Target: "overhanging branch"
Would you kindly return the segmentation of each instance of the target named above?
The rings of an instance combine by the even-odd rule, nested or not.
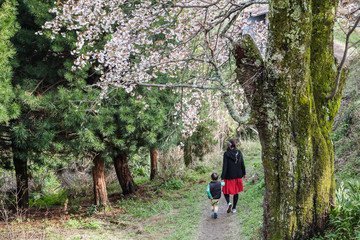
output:
[[[189,84],[157,84],[138,82],[134,82],[134,85],[141,86],[149,87],[164,88],[191,88],[209,90],[220,90],[220,87],[218,86],[203,85]]]

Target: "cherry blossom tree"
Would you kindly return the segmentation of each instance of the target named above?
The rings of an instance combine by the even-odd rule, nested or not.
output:
[[[57,1],[57,7],[51,11],[57,15],[54,20],[45,24],[43,29],[50,29],[52,33],[44,31],[45,34],[62,34],[65,38],[69,38],[76,34],[77,41],[72,53],[77,56],[73,69],[82,68],[91,63],[101,75],[98,84],[104,91],[102,97],[105,97],[108,90],[112,86],[125,88],[129,93],[137,86],[183,88],[184,99],[183,104],[178,108],[186,108],[187,115],[182,116],[186,126],[196,126],[199,102],[194,100],[195,104],[187,104],[188,97],[200,99],[205,99],[204,92],[194,89],[214,89],[219,91],[231,115],[236,121],[243,122],[232,102],[229,88],[235,83],[234,60],[229,50],[234,42],[239,41],[244,33],[251,30],[259,44],[266,39],[266,27],[264,23],[251,23],[246,20],[249,14],[241,12],[247,7],[260,3],[266,3],[266,1],[217,1],[208,3],[204,1],[158,1],[154,3],[150,1],[69,1],[63,2]],[[152,81],[160,73],[167,73],[177,80],[181,76],[181,82],[168,82],[164,84],[159,84]],[[191,133],[194,129],[185,129]],[[239,86],[234,86],[239,90]]]

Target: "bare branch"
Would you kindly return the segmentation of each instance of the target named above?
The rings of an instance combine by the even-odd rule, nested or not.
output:
[[[215,2],[207,5],[173,5],[173,7],[184,8],[208,8],[217,4],[221,1],[219,0]]]
[[[230,21],[225,27],[221,33],[220,36],[224,36],[229,29],[234,23],[239,16],[241,12],[240,10]]]
[[[191,84],[157,84],[138,82],[134,82],[134,85],[141,86],[149,87],[166,88],[192,88],[197,89],[214,90],[220,90],[220,87],[218,86],[201,85]]]
[[[332,93],[331,94],[326,96],[326,100],[327,98],[328,100],[334,97],[336,94],[338,90],[342,71],[343,68],[347,57],[347,55],[349,48],[349,40],[351,35],[354,31],[358,25],[360,21],[360,14],[357,18],[357,19],[354,24],[354,25],[346,35],[346,39],[345,48],[342,60],[339,66],[338,67],[337,74],[336,78],[335,87]]]
[[[231,98],[224,79],[223,79],[221,75],[219,75],[219,81],[222,86],[222,88],[220,89],[222,93],[222,97],[226,107],[227,108],[230,115],[236,122],[240,124],[244,124],[245,122],[245,120],[238,114],[238,110],[236,109],[235,108],[234,104]]]
[[[357,41],[350,46],[349,45],[349,49],[354,48],[356,48],[356,44],[357,46],[360,42],[360,40]]]
[[[356,9],[349,14],[352,15],[358,11],[360,10],[360,7]]]

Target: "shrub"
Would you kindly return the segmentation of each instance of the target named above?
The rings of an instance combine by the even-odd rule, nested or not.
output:
[[[200,174],[204,174],[211,171],[210,170],[210,169],[203,165],[198,165],[195,167],[195,171],[199,173]]]
[[[83,228],[88,229],[94,229],[92,230],[97,229],[98,229],[102,226],[101,225],[99,222],[88,222],[83,224]]]
[[[33,205],[41,207],[48,207],[64,205],[65,202],[67,198],[67,195],[65,191],[63,190],[61,190],[56,193],[48,194],[39,195],[41,194],[36,194],[33,199],[30,199],[30,205]]]
[[[169,190],[176,190],[181,189],[181,188],[184,184],[182,180],[176,179],[172,179],[168,181],[167,181],[164,183],[163,184],[164,187]]]
[[[150,163],[148,155],[146,154],[138,155],[140,154],[134,154],[129,160],[129,164],[132,171],[133,176],[136,177],[148,177],[150,172]]]
[[[31,173],[32,177],[30,182],[29,183],[30,187],[33,192],[38,192],[44,194],[44,195],[49,194],[56,194],[61,188],[61,184],[58,179],[58,177],[54,171],[47,169],[50,167],[45,165],[46,166],[35,166],[31,171]]]
[[[72,219],[70,218],[65,224],[64,222],[64,227],[71,227],[76,228],[80,227],[82,223],[76,219]]]
[[[199,180],[200,178],[201,180],[201,175],[197,172],[195,172],[195,171],[191,169],[187,171],[182,178],[184,181],[189,182],[195,182]]]
[[[345,184],[342,182],[336,192],[336,207],[330,210],[330,216],[329,229],[324,236],[317,239],[336,239],[340,240],[355,239],[359,239],[360,235],[360,181],[356,180],[345,182]]]
[[[98,212],[98,208],[97,205],[91,205],[91,206],[87,208],[87,215],[90,216],[91,216]]]
[[[74,205],[70,207],[69,212],[73,212],[76,213],[80,211],[81,211],[82,207],[83,206],[78,205]]]

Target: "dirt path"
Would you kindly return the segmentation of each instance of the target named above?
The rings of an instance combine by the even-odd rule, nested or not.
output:
[[[211,218],[211,211],[210,204],[209,200],[205,200],[203,206],[203,212],[202,216],[198,235],[196,239],[201,240],[229,239],[241,240],[240,233],[240,226],[238,213],[227,213],[226,201],[223,195],[220,200],[218,218],[216,219]],[[231,198],[232,201],[232,195]]]
[[[334,41],[334,54],[338,61],[342,61],[341,60],[343,56],[345,46],[342,42],[335,40]]]
[[[339,41],[335,40],[334,41],[334,54],[337,60],[340,62],[343,57],[345,46],[345,44]],[[353,49],[350,49],[348,52],[347,60],[346,63],[349,62],[350,59],[356,55],[357,51]]]

